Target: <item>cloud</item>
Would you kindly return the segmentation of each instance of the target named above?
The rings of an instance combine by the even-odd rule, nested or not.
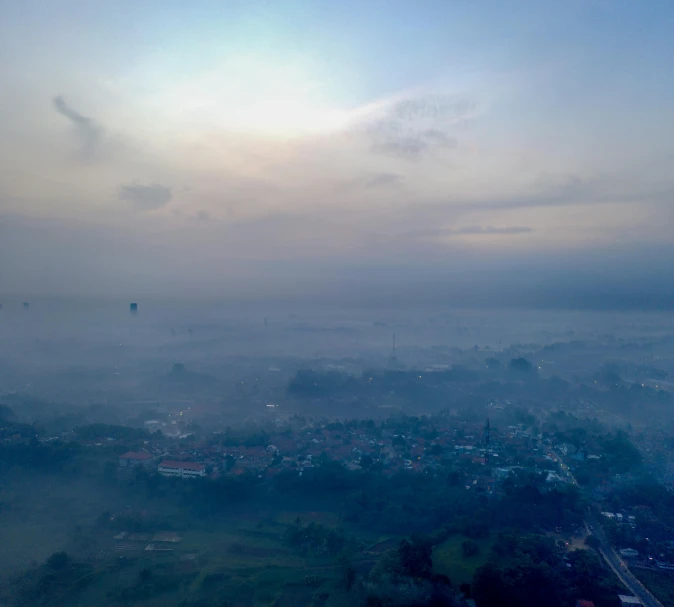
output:
[[[372,176],[365,180],[364,185],[367,188],[372,188],[399,185],[402,181],[402,176],[394,173],[379,173]]]
[[[468,226],[448,231],[450,234],[463,235],[483,234],[486,235],[507,235],[527,233],[533,232],[533,228],[526,226],[519,226],[497,227],[489,226],[485,227],[481,226]]]
[[[165,206],[172,198],[172,189],[159,184],[141,185],[137,185],[121,185],[118,191],[118,195],[120,199],[131,202],[138,210],[145,211],[157,210]]]
[[[429,149],[428,143],[418,137],[408,136],[404,137],[387,137],[384,141],[373,143],[371,150],[384,155],[408,159],[416,159]]]
[[[458,97],[442,95],[430,95],[395,101],[378,114],[377,118],[370,118],[364,127],[367,135],[370,139],[372,152],[411,160],[415,160],[426,154],[443,149],[452,149],[457,147],[457,139],[450,132],[455,126],[472,116],[476,108],[475,102]]]
[[[534,232],[534,229],[528,226],[507,226],[503,227],[485,226],[467,226],[458,228],[437,228],[425,229],[409,232],[404,236],[415,238],[440,237],[468,236],[473,235],[516,235]]]
[[[57,96],[52,99],[55,111],[68,119],[80,141],[80,157],[84,160],[90,160],[96,157],[104,134],[104,129],[92,119],[81,114],[69,105],[63,96]]]
[[[437,129],[428,129],[422,133],[421,137],[430,144],[433,143],[441,147],[454,148],[457,146],[457,138],[448,135],[442,131]]]

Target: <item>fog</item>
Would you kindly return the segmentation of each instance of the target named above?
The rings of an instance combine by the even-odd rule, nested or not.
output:
[[[5,2],[0,16],[0,607],[609,607],[674,605],[674,154],[673,3],[662,2],[277,1]]]

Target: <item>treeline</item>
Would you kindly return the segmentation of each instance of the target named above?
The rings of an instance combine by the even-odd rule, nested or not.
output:
[[[510,527],[528,531],[562,528],[571,529],[581,524],[584,504],[576,488],[548,489],[542,475],[519,476],[509,480],[503,493],[491,497],[474,489],[466,489],[454,470],[444,471],[442,475],[401,473],[388,477],[373,471],[349,471],[337,461],[318,457],[314,467],[304,469],[300,476],[297,471],[281,471],[268,482],[250,473],[238,477],[224,476],[217,479],[195,479],[187,483],[138,469],[133,479],[122,482],[136,484],[151,499],[171,499],[188,509],[192,516],[209,517],[237,508],[268,501],[271,495],[279,509],[312,504],[328,504],[339,511],[347,522],[384,533],[406,534],[444,529],[450,532],[464,532],[471,537],[484,537],[492,530]]]
[[[573,607],[578,599],[590,600],[603,607],[616,607],[620,604],[617,595],[623,589],[592,550],[575,550],[567,553],[565,549],[558,549],[551,537],[539,536],[517,536],[510,534],[500,534],[493,547],[491,560],[476,571],[471,588],[472,595],[478,607]]]
[[[75,427],[74,434],[79,440],[88,441],[99,439],[111,438],[121,441],[137,441],[149,439],[152,435],[148,430],[124,426],[98,423]]]
[[[34,439],[29,442],[11,443],[0,443],[0,467],[4,469],[15,467],[54,472],[59,472],[63,470],[64,466],[82,454],[83,450],[80,444],[73,442],[52,441],[47,443],[42,443]]]

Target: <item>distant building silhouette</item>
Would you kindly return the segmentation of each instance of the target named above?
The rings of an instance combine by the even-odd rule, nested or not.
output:
[[[28,302],[23,302],[23,304],[22,305],[24,310],[29,310],[30,306],[30,303]]]
[[[138,304],[136,303],[130,303],[130,311],[133,315],[137,314],[138,310]]]

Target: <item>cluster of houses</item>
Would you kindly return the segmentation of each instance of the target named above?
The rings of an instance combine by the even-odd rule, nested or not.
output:
[[[284,470],[295,471],[301,476],[306,469],[315,467],[317,459],[325,457],[340,462],[349,470],[372,467],[387,475],[403,472],[420,473],[443,469],[448,465],[463,472],[461,480],[467,490],[491,492],[499,481],[504,479],[516,469],[524,467],[546,471],[548,483],[567,483],[569,478],[557,472],[558,464],[547,445],[521,425],[514,425],[492,431],[487,442],[484,424],[449,419],[439,426],[437,420],[412,427],[385,427],[360,423],[313,423],[294,428],[284,427],[267,436],[268,444],[253,446],[234,443],[226,434],[216,433],[206,438],[176,441],[153,446],[150,440],[143,450],[124,453],[119,458],[120,468],[132,468],[138,465],[156,470],[164,476],[187,478],[252,473],[262,477],[273,476]]]

